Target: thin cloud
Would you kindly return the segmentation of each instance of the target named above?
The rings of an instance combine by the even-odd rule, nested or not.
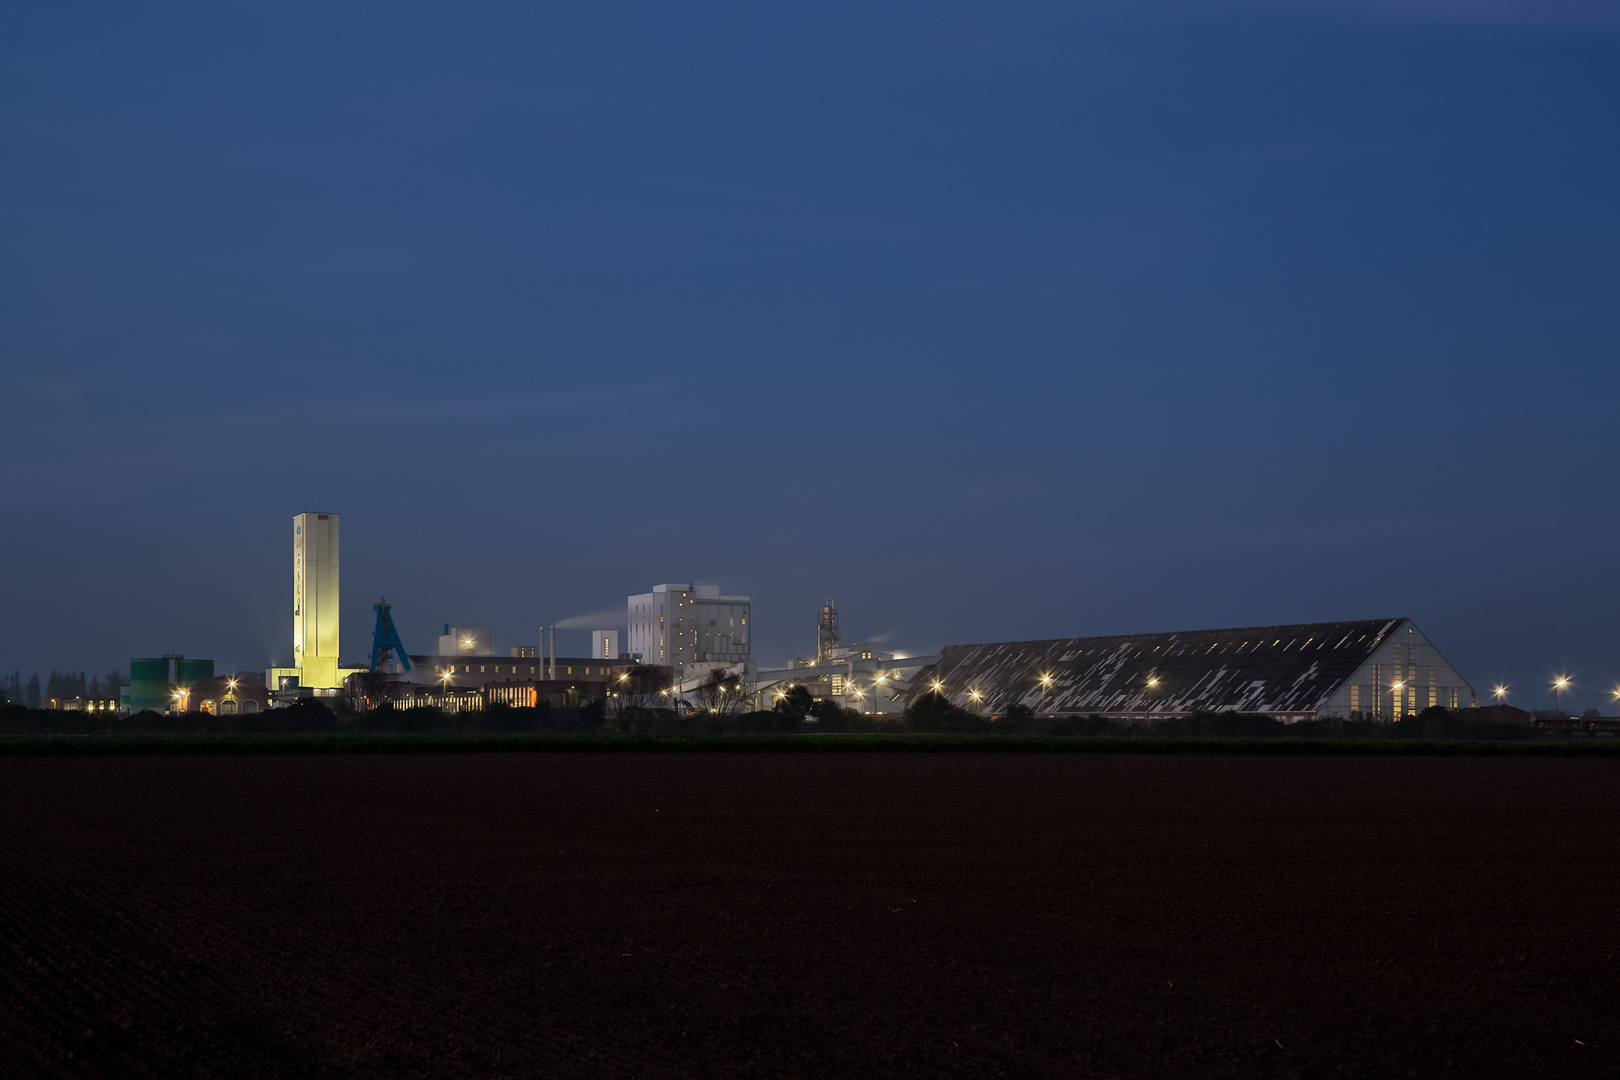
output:
[[[1426,0],[1310,0],[1285,4],[1262,1],[1242,5],[1251,9],[1300,11],[1307,10],[1390,21],[1586,29],[1620,29],[1620,0]]]

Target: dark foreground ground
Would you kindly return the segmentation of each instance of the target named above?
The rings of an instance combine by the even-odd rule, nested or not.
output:
[[[1620,1072],[1620,762],[1610,760],[1317,757],[666,754],[0,759],[0,1076],[1130,1076],[1593,1077]]]

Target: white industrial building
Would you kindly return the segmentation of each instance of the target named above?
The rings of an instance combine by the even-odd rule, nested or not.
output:
[[[639,655],[645,663],[671,667],[679,680],[695,665],[728,665],[748,662],[750,654],[750,597],[722,594],[717,584],[658,584],[651,592],[628,597],[629,652]]]
[[[444,624],[444,633],[439,636],[437,653],[439,657],[459,656],[489,656],[494,654],[492,625],[456,625]]]

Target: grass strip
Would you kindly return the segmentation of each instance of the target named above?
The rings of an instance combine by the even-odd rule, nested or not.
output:
[[[121,735],[95,736],[0,736],[0,757],[86,757],[281,754],[510,753],[855,752],[1218,754],[1493,756],[1536,757],[1620,757],[1620,740],[1575,739],[1538,741],[1409,740],[1387,739],[1054,736],[998,735],[883,734],[699,735],[531,734],[370,734]]]

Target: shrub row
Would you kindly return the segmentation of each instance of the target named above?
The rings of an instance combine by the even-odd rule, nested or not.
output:
[[[1620,740],[1526,742],[1455,740],[1387,740],[1311,738],[1104,736],[1083,738],[1019,735],[870,734],[716,735],[533,734],[430,734],[340,733],[336,734],[146,735],[112,735],[96,737],[24,736],[0,738],[0,756],[73,757],[252,754],[808,752],[894,752],[1375,755],[1620,757]]]
[[[882,718],[843,709],[827,702],[797,703],[766,712],[678,714],[671,710],[637,708],[609,711],[596,702],[573,708],[497,708],[448,714],[432,708],[376,709],[359,716],[340,717],[316,700],[260,713],[226,716],[140,712],[127,716],[34,710],[13,706],[0,707],[0,735],[28,736],[85,735],[450,735],[513,734],[659,736],[715,736],[825,734],[1088,737],[1129,739],[1345,740],[1379,742],[1442,741],[1494,741],[1531,743],[1569,740],[1570,736],[1542,736],[1526,723],[1464,719],[1444,709],[1430,709],[1416,717],[1391,724],[1360,719],[1307,721],[1289,725],[1268,717],[1234,713],[1204,714],[1154,721],[1120,721],[1097,716],[1057,719],[1036,717],[1025,708],[994,719],[954,707],[937,695],[927,695],[911,706],[902,717]]]

